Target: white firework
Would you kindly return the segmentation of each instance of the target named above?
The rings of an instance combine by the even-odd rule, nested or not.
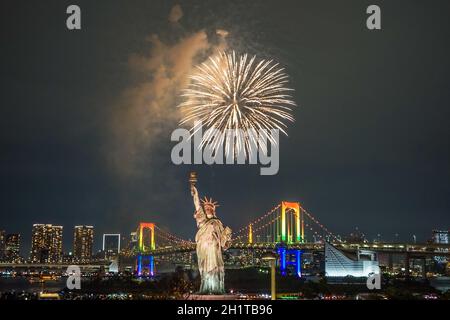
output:
[[[224,143],[227,153],[233,149],[238,152],[244,151],[246,156],[250,154],[252,149],[250,145],[258,142],[253,135],[241,136],[242,132],[267,130],[269,140],[273,143],[278,143],[270,133],[270,129],[277,129],[286,135],[287,121],[294,122],[291,107],[296,105],[289,92],[294,91],[286,87],[289,78],[282,68],[271,60],[257,60],[256,56],[250,57],[246,54],[238,56],[234,51],[227,53],[221,51],[196,67],[195,71],[190,77],[190,84],[183,91],[182,96],[185,100],[179,105],[185,115],[179,124],[194,123],[190,129],[193,134],[203,126],[206,131],[202,138],[201,146],[208,144],[215,147]],[[226,135],[231,129],[236,131],[235,137]],[[211,128],[221,133],[213,135]]]

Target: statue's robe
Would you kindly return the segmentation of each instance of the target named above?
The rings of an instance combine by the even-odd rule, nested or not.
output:
[[[208,219],[204,213],[203,209],[199,209],[195,215],[197,221],[198,231],[195,238],[196,242],[196,249],[198,261],[198,265],[201,278],[200,294],[221,294],[225,293],[224,282],[224,264],[222,256],[222,249],[227,249],[230,238],[230,233],[224,232],[225,229],[221,221],[215,217]]]

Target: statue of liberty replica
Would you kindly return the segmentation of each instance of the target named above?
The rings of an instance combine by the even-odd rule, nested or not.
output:
[[[191,193],[195,208],[194,218],[196,219],[198,230],[195,238],[199,272],[201,277],[201,284],[199,294],[216,294],[220,295],[225,293],[224,282],[224,264],[222,254],[222,250],[226,250],[230,246],[231,238],[231,229],[223,226],[222,222],[216,217],[216,209],[218,206],[217,202],[207,198],[200,200],[198,192],[195,186],[196,178],[195,173],[191,173],[190,177],[191,187]]]

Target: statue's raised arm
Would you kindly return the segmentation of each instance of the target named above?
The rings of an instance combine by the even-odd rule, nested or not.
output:
[[[201,208],[200,201],[199,197],[198,192],[195,186],[192,185],[191,188],[191,195],[192,195],[195,208],[196,212],[197,211]]]
[[[201,205],[199,197],[198,192],[195,186],[191,186],[191,195],[192,195],[195,208],[194,218],[195,218],[197,222],[197,226],[200,227],[200,226],[206,219],[206,215]]]

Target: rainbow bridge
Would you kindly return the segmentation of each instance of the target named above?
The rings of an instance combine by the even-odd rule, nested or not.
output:
[[[267,251],[276,252],[278,256],[277,265],[283,274],[288,266],[292,265],[297,272],[298,277],[302,275],[301,264],[303,252],[316,252],[323,251],[325,242],[330,243],[342,251],[353,252],[360,250],[368,250],[390,254],[405,254],[405,260],[408,264],[410,258],[432,256],[449,256],[450,245],[446,244],[372,243],[346,243],[338,236],[333,233],[298,202],[283,201],[264,214],[242,227],[232,234],[232,243],[229,249],[256,251],[262,252]],[[177,236],[158,226],[154,223],[140,222],[136,232],[136,246],[127,254],[135,258],[135,271],[137,275],[155,275],[155,258],[170,255],[194,252],[196,247],[195,243]]]

